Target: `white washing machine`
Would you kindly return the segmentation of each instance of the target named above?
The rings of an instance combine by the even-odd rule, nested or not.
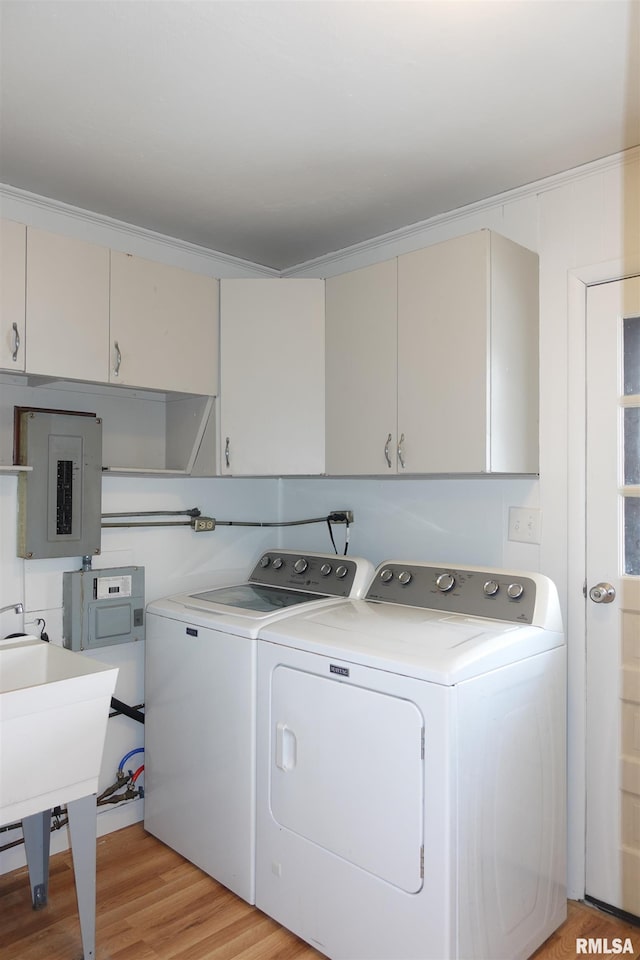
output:
[[[153,602],[147,607],[145,668],[145,828],[250,903],[255,903],[255,751],[256,657],[258,629],[301,609],[317,609],[349,596],[362,596],[374,573],[372,564],[360,558],[274,550],[265,552],[246,581]]]
[[[378,568],[366,598],[296,615],[262,630],[258,649],[257,906],[333,960],[525,960],[566,918],[565,853],[565,722],[566,650],[556,589],[542,575],[388,561]]]

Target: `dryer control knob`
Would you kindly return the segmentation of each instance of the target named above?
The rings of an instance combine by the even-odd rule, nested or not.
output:
[[[273,561],[272,565],[274,569],[278,570],[282,568],[284,565],[284,560],[280,557],[276,557]]]
[[[446,572],[439,575],[436,580],[436,587],[442,592],[449,592],[455,585],[455,577],[450,573]]]
[[[403,586],[409,584],[412,579],[412,575],[410,571],[402,571],[398,576],[398,580]]]
[[[381,571],[380,576],[380,580],[384,583],[388,583],[392,580],[394,575],[392,569],[386,568]]]
[[[295,561],[294,566],[294,571],[297,573],[303,573],[307,570],[308,566],[308,562],[305,558],[300,558]]]
[[[266,555],[262,557],[260,561],[260,565],[262,568],[266,568],[270,565],[271,561],[269,557],[269,556]]]
[[[329,576],[332,571],[332,565],[329,563],[323,563],[320,568],[321,575],[325,577]]]
[[[348,567],[341,565],[336,568],[336,576],[339,580],[345,578],[348,572]]]
[[[499,590],[499,583],[494,580],[489,580],[484,583],[483,588],[484,594],[491,597],[496,595]]]
[[[507,593],[510,599],[516,600],[521,598],[524,593],[524,586],[520,583],[515,582],[510,584],[507,589]]]

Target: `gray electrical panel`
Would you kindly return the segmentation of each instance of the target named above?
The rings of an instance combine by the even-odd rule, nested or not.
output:
[[[100,553],[101,533],[102,420],[93,414],[81,414],[72,412],[17,408],[15,421],[16,463],[32,467],[31,471],[21,473],[19,478],[17,555],[27,559],[95,555]]]
[[[145,639],[144,596],[144,567],[127,566],[114,568],[81,570],[63,573],[63,641],[66,648],[77,651]]]

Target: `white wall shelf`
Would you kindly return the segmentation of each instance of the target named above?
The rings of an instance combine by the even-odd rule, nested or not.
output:
[[[90,412],[101,418],[103,423],[102,471],[111,475],[166,476],[215,476],[215,434],[214,397],[145,391],[68,381],[50,381],[38,382],[38,378],[15,375],[0,375],[0,471],[20,473],[32,468],[12,465],[13,453],[14,407],[19,406]]]

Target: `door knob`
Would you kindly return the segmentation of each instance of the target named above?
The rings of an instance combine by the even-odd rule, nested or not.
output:
[[[602,582],[592,586],[589,592],[589,596],[592,601],[596,603],[612,603],[616,596],[616,590],[610,583]]]

